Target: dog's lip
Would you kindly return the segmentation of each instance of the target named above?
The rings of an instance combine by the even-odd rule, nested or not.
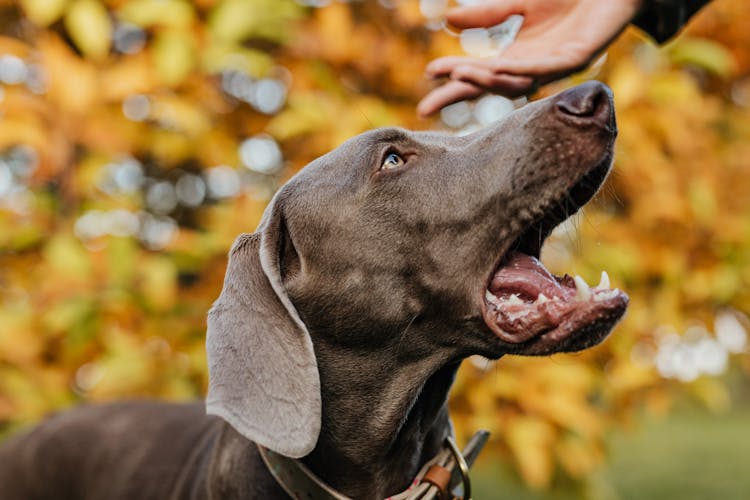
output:
[[[486,325],[502,340],[516,345],[534,340],[544,343],[560,342],[580,331],[590,329],[592,336],[602,338],[615,322],[624,314],[628,301],[627,295],[618,289],[610,287],[608,277],[604,272],[598,286],[590,287],[581,277],[553,276],[535,257],[514,251],[495,273],[485,294],[483,313]],[[597,323],[601,328],[590,328]]]

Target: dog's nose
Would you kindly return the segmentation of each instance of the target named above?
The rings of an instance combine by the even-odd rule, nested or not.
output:
[[[610,88],[598,81],[590,81],[560,93],[557,97],[555,105],[557,110],[564,116],[575,117],[579,119],[590,120],[603,127],[607,127],[612,117],[612,94]]]

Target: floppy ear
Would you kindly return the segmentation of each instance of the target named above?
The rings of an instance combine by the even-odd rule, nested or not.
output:
[[[321,423],[320,381],[311,338],[285,291],[279,270],[279,248],[281,237],[279,218],[272,216],[261,232],[241,235],[231,249],[223,289],[208,315],[207,348],[209,371],[209,386],[207,400],[207,413],[221,417],[243,436],[285,456],[299,458],[311,452],[318,439]]]

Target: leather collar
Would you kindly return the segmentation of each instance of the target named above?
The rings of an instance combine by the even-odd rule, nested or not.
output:
[[[469,441],[463,451],[459,451],[452,437],[447,437],[443,449],[423,466],[410,485],[405,491],[389,497],[385,500],[423,500],[459,498],[470,500],[471,496],[469,474],[469,469],[489,437],[489,432],[480,429]],[[269,471],[285,492],[294,499],[331,500],[351,500],[350,498],[338,492],[325,483],[298,460],[286,457],[257,444],[261,456]]]

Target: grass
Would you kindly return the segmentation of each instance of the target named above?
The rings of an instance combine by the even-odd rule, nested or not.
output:
[[[549,492],[535,492],[525,489],[508,469],[496,463],[479,463],[472,477],[476,500],[502,499],[525,500],[571,500],[576,499],[599,500],[750,500],[750,409],[719,416],[701,412],[678,413],[662,420],[646,420],[638,431],[614,435],[611,440],[611,455],[607,468],[589,482],[584,491],[573,485],[561,485]]]

